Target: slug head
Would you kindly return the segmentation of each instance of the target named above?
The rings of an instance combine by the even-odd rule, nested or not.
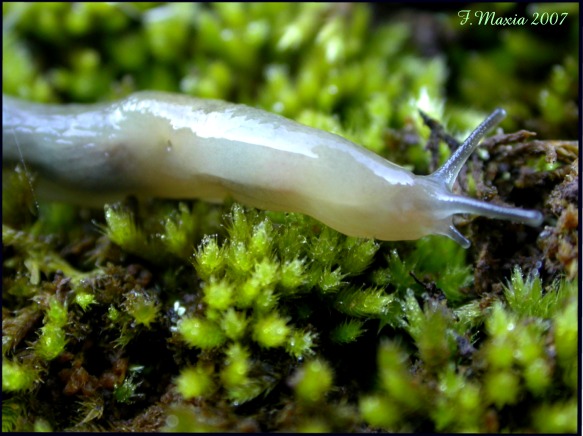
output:
[[[498,108],[481,123],[468,137],[464,142],[452,155],[446,163],[429,176],[420,179],[421,184],[428,184],[431,188],[426,190],[434,202],[428,210],[432,210],[434,233],[442,234],[449,237],[457,242],[465,248],[469,247],[470,243],[453,225],[453,215],[462,213],[475,214],[491,218],[521,222],[533,226],[539,226],[543,220],[543,215],[538,211],[496,205],[467,197],[452,194],[453,185],[461,169],[469,157],[478,146],[480,141],[485,135],[490,130],[504,118],[507,113],[502,109]]]

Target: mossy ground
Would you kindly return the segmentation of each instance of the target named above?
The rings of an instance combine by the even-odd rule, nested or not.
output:
[[[237,204],[212,205],[196,201],[128,201],[92,211],[63,204],[38,203],[24,166],[3,173],[3,366],[3,430],[274,431],[575,432],[577,428],[579,372],[578,158],[578,4],[474,4],[466,9],[495,10],[498,16],[568,13],[561,26],[461,26],[457,8],[438,11],[410,10],[392,5],[257,3],[180,4],[136,3],[3,3],[3,92],[34,101],[109,101],[139,89],[160,89],[250,104],[344,136],[424,175],[445,159],[456,141],[436,127],[430,132],[417,112],[420,108],[460,139],[495,107],[503,107],[511,114],[502,124],[504,131],[530,130],[488,139],[460,179],[460,188],[470,195],[545,211],[545,227],[537,228],[477,218],[460,222],[459,228],[474,244],[466,251],[442,236],[412,242],[379,242],[343,236],[306,216],[248,209]]]

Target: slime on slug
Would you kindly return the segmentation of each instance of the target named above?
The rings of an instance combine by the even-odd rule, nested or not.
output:
[[[487,132],[504,118],[505,110],[497,109],[476,128],[444,165],[428,176],[419,176],[340,136],[306,126],[272,113],[242,105],[163,92],[142,91],[112,103],[58,105],[32,103],[3,95],[3,162],[26,161],[38,175],[37,193],[41,197],[96,207],[131,195],[180,199],[195,198],[219,203],[229,196],[246,205],[269,210],[305,213],[346,235],[387,240],[413,240],[431,234],[446,235],[467,248],[471,243],[453,227],[453,215],[465,213],[521,222],[534,226],[540,225],[543,219],[541,212],[497,205],[452,193],[452,187],[463,165]]]

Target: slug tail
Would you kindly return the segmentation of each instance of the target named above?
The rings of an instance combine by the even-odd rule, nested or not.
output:
[[[431,177],[446,184],[450,191],[461,169],[469,157],[476,149],[480,141],[485,135],[490,130],[502,120],[506,115],[505,109],[497,108],[472,132],[464,142],[453,154],[446,163],[434,172]]]

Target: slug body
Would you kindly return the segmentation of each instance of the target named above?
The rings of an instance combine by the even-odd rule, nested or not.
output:
[[[451,189],[460,169],[486,132],[504,117],[504,111],[498,109],[476,129],[445,165],[429,176],[419,176],[337,135],[305,126],[280,116],[247,106],[160,92],[139,92],[117,102],[89,105],[43,105],[3,96],[3,163],[22,161],[39,175],[38,196],[90,206],[96,206],[132,195],[171,198],[198,198],[217,203],[229,196],[241,203],[263,209],[305,213],[347,235],[388,240],[414,240],[429,234],[445,234],[466,247],[470,244],[452,225],[453,214],[470,213],[539,225],[543,217],[539,212],[499,206],[452,194]]]

